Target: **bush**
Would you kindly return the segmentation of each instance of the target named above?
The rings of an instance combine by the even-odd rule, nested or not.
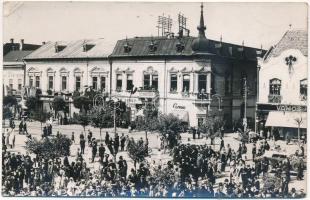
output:
[[[72,143],[72,141],[64,135],[61,134],[53,138],[46,137],[40,140],[38,140],[34,138],[29,139],[26,143],[26,150],[31,153],[33,153],[40,157],[45,158],[49,158],[54,159],[63,156],[69,156],[70,154],[70,147]]]

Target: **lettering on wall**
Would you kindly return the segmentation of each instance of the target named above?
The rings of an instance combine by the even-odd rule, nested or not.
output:
[[[280,111],[285,111],[300,112],[307,112],[307,108],[305,106],[293,105],[277,105],[277,110]]]
[[[177,103],[174,103],[173,106],[174,109],[178,109],[185,110],[186,108],[186,107],[182,105],[178,105]]]

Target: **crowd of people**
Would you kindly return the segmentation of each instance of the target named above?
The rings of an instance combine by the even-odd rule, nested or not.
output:
[[[291,180],[291,171],[292,167],[289,159],[282,160],[273,165],[263,156],[265,151],[269,150],[270,146],[267,140],[263,140],[252,145],[249,150],[253,158],[247,158],[248,147],[244,143],[240,143],[238,149],[234,149],[221,138],[219,148],[214,145],[200,145],[176,143],[170,152],[172,158],[165,163],[153,160],[140,162],[136,169],[128,166],[127,161],[123,156],[118,156],[118,152],[127,151],[127,147],[132,139],[126,134],[110,136],[107,131],[103,142],[98,145],[98,138],[95,138],[91,131],[87,132],[87,142],[82,133],[77,139],[73,131],[71,138],[73,144],[79,142],[79,148],[75,156],[52,159],[41,157],[31,157],[28,153],[24,154],[2,151],[2,195],[7,196],[78,196],[111,197],[207,197],[224,198],[233,197],[252,198],[250,197],[269,198],[289,197],[298,198],[306,197],[304,191],[298,191],[294,188],[289,189],[289,184]],[[148,141],[140,138],[138,142],[143,146],[148,145]],[[301,165],[298,175],[299,180],[303,178],[303,169]],[[91,152],[91,163],[87,158],[85,149]],[[159,149],[169,148],[169,143],[165,145],[159,145]],[[99,162],[99,168],[95,168],[93,163]]]

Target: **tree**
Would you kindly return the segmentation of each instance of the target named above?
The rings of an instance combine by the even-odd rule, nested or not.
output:
[[[66,103],[63,97],[59,96],[55,96],[57,97],[54,97],[53,102],[53,108],[55,111],[55,116],[57,112],[60,111],[64,111],[66,108]]]
[[[9,107],[17,105],[17,101],[16,97],[9,95],[7,97],[6,95],[3,99],[3,106],[7,106]]]
[[[73,105],[77,108],[81,110],[82,112],[86,112],[86,113],[90,110],[91,106],[91,100],[86,96],[77,96],[73,98]]]
[[[128,143],[128,155],[134,162],[134,166],[136,170],[136,164],[139,163],[143,162],[148,155],[147,146],[138,142],[137,142],[132,138],[131,138]]]
[[[154,105],[150,104],[146,104],[143,111],[143,117],[138,117],[135,122],[137,131],[138,130],[145,131],[146,137],[147,139],[147,133],[153,131],[157,130],[158,126],[158,110]]]
[[[70,154],[70,147],[72,143],[72,141],[64,135],[61,134],[51,138],[47,137],[46,137],[40,140],[33,138],[29,139],[26,143],[26,149],[28,152],[36,154],[38,157],[55,159],[56,158],[63,156],[69,156]]]
[[[103,108],[99,108],[101,109],[94,108],[91,112],[91,121],[94,127],[99,128],[100,130],[100,138],[101,140],[102,133],[102,129],[108,127],[112,127],[113,125],[112,120],[113,122],[113,119],[110,113],[106,110]]]
[[[39,101],[37,97],[31,96],[33,97],[29,97],[26,101],[26,105],[29,111],[35,111],[37,107],[38,101]]]
[[[85,130],[86,126],[90,124],[90,121],[89,116],[84,113],[85,114],[81,113],[83,114],[78,114],[77,116],[77,120],[79,124],[83,127],[84,132],[85,134]]]
[[[179,134],[180,133],[182,132],[182,121],[177,117],[171,114],[168,115],[164,114],[160,114],[160,115],[158,118],[158,125],[157,130],[168,140],[169,144],[169,148],[172,149],[176,144],[177,146],[177,142]]]

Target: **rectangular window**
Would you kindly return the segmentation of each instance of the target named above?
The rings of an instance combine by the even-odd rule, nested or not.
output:
[[[177,74],[171,74],[170,79],[170,91],[172,92],[176,92],[177,90]]]
[[[270,80],[269,87],[269,94],[272,95],[281,95],[281,80],[279,79],[273,78],[275,79]]]
[[[300,95],[304,97],[307,97],[307,79],[304,79],[300,81]]]
[[[53,89],[53,81],[54,77],[53,76],[49,76],[48,79],[48,89],[51,90]]]
[[[29,77],[29,87],[33,87],[33,77]]]
[[[40,86],[40,77],[38,76],[35,77],[36,83],[35,84],[37,85],[35,85],[38,89]]]
[[[98,78],[97,77],[93,77],[92,80],[92,86],[94,90],[98,90],[97,89],[98,85],[97,87],[98,83]]]
[[[152,89],[158,90],[158,75],[152,75]]]
[[[133,75],[131,74],[127,74],[127,86],[126,90],[132,90],[133,88]]]
[[[117,91],[121,91],[122,89],[122,75],[121,74],[117,74],[116,77],[117,81],[116,79],[116,89]]]
[[[198,92],[200,93],[204,93],[206,92],[207,76],[205,75],[198,75]]]
[[[67,77],[66,76],[62,76],[62,90],[66,90],[67,88]]]
[[[18,90],[21,90],[22,88],[22,79],[18,79]]]
[[[13,89],[13,79],[9,79],[9,85],[10,89]]]
[[[182,92],[188,92],[190,87],[190,76],[188,75],[183,75],[183,85]]]
[[[101,77],[101,87],[100,87],[102,91],[105,91],[106,89],[106,77]]]
[[[145,89],[149,89],[150,85],[150,74],[144,74],[144,79],[143,88]]]
[[[80,76],[76,76],[75,81],[75,87],[76,91],[79,91],[81,87],[81,77]]]

